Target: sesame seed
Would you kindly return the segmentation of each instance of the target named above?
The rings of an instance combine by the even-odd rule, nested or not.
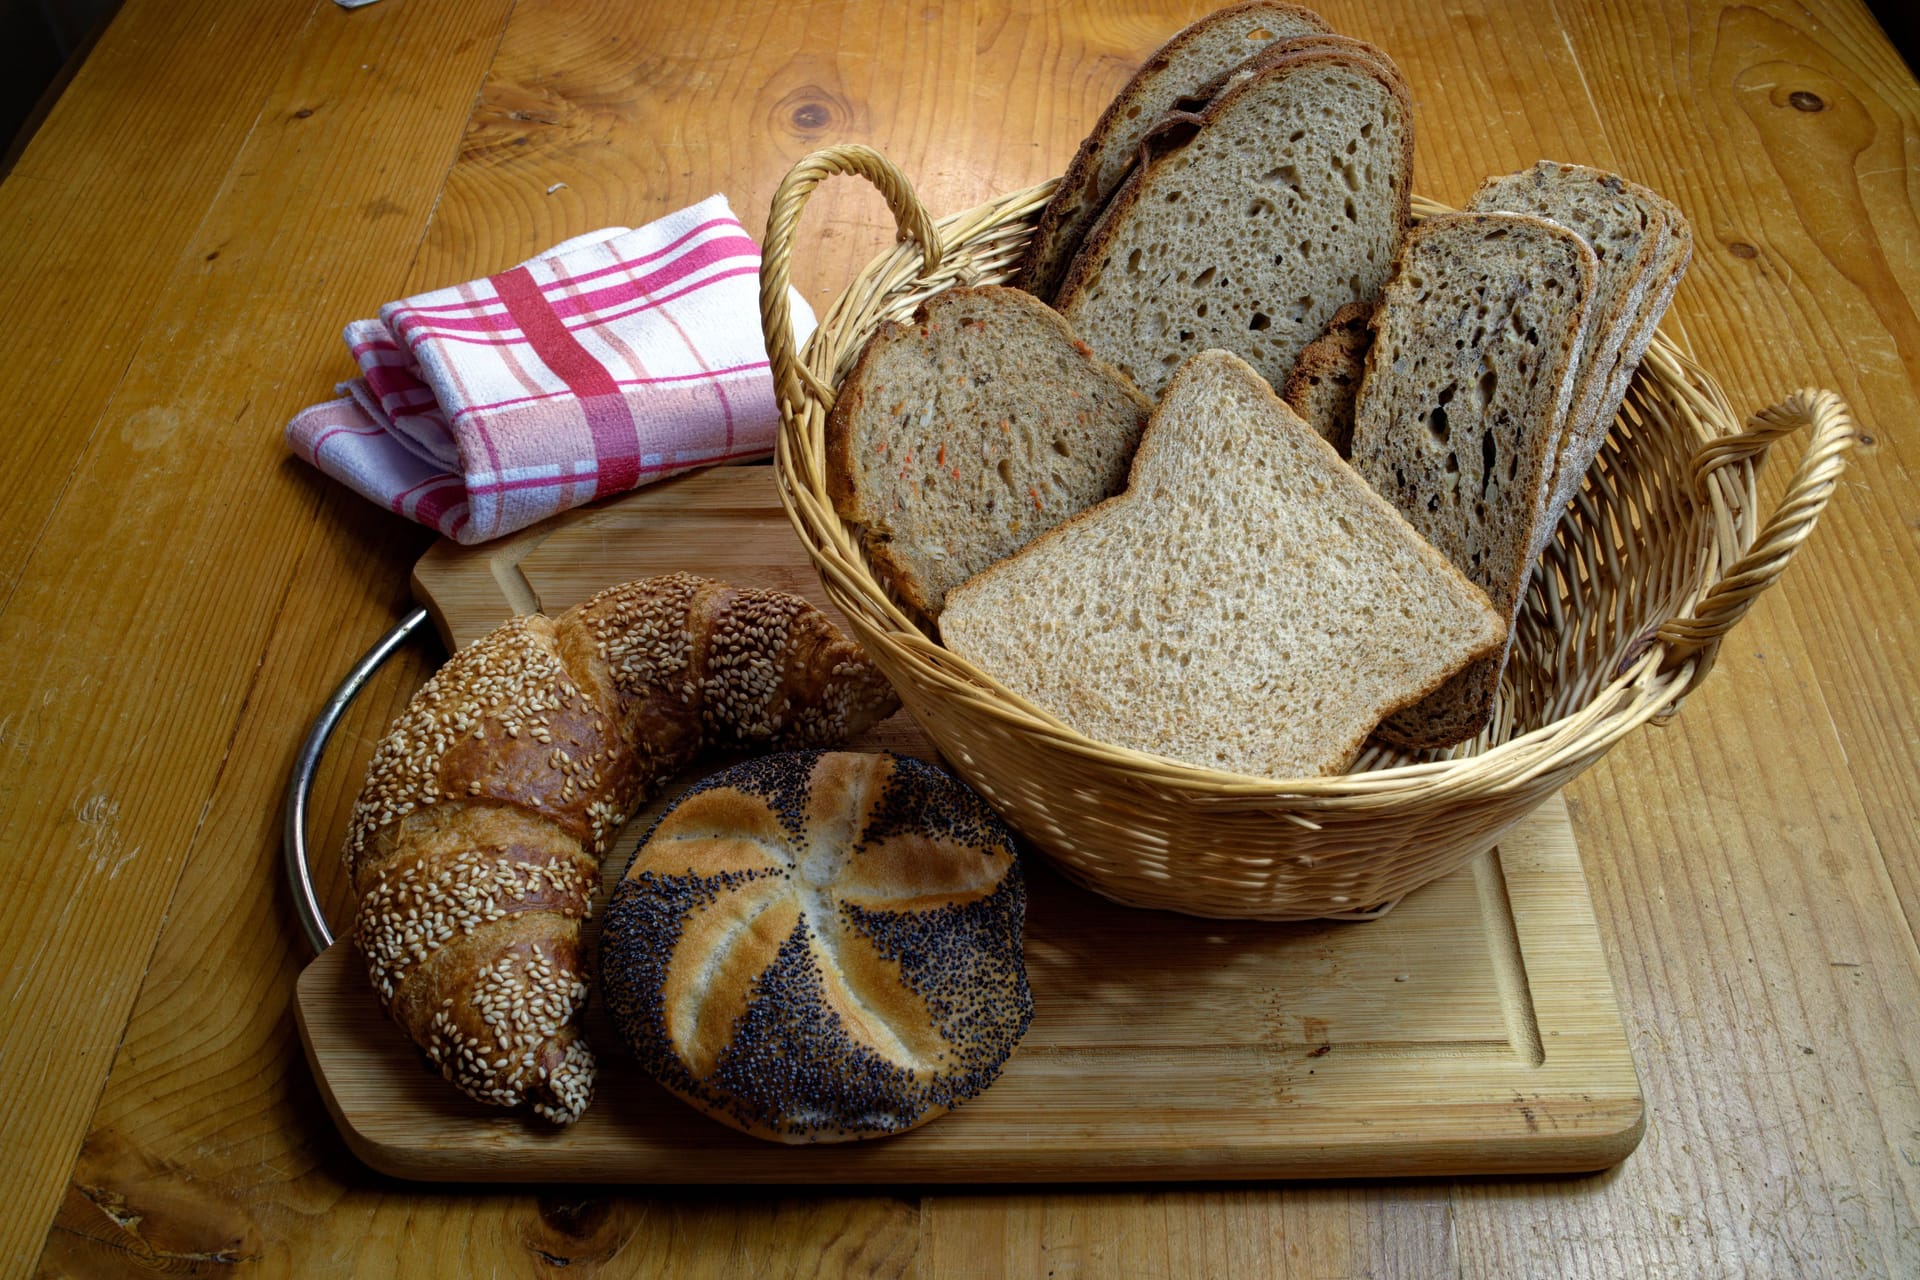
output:
[[[810,604],[779,592],[738,590],[684,573],[611,588],[556,619],[518,617],[453,657],[417,694],[377,747],[351,820],[343,861],[362,898],[354,929],[376,991],[398,1019],[426,1018],[415,1037],[447,1078],[475,1098],[532,1108],[561,1124],[576,1118],[591,1098],[595,1062],[576,1025],[589,990],[578,962],[579,921],[590,917],[599,861],[632,809],[679,771],[703,745],[823,746],[889,715],[898,704],[881,673]],[[521,847],[459,846],[460,814],[497,812],[544,821],[580,845],[577,856],[555,859]],[[431,1017],[410,1012],[408,982],[435,954],[455,943],[480,952],[469,982],[434,1004]],[[618,705],[601,706],[575,678],[556,638],[564,629],[579,634],[604,668],[590,688],[613,687]],[[546,947],[526,944],[524,932],[488,933],[506,921],[548,918]],[[456,982],[457,962],[429,982]]]

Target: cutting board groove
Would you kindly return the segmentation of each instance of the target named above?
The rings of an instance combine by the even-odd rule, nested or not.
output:
[[[1119,907],[1076,888],[1031,857],[1027,955],[1037,1011],[1029,1036],[994,1088],[943,1119],[898,1139],[818,1148],[785,1148],[748,1139],[698,1115],[653,1084],[617,1044],[596,1005],[587,1026],[603,1062],[598,1096],[583,1121],[564,1131],[471,1102],[446,1085],[380,1014],[349,944],[336,944],[297,983],[296,1017],[324,1099],[352,1149],[375,1169],[413,1179],[618,1182],[893,1183],[1089,1181],[1588,1171],[1618,1162],[1640,1140],[1644,1108],[1563,804],[1557,797],[1509,833],[1500,846],[1368,923],[1271,924],[1204,920]],[[482,548],[435,547],[416,568],[415,588],[451,646],[469,642],[517,609],[559,610],[611,582],[684,568],[824,599],[763,468],[734,468],[681,478]],[[903,713],[857,743],[934,758],[930,746]],[[605,864],[606,888],[615,883],[648,819],[679,787],[635,819]],[[686,780],[719,766],[705,760]]]

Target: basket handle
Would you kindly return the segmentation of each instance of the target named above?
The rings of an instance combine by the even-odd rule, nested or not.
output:
[[[760,307],[777,397],[791,412],[798,412],[803,389],[811,389],[819,400],[831,403],[831,391],[802,366],[794,343],[788,289],[795,229],[801,210],[817,185],[836,173],[861,176],[881,191],[892,211],[901,234],[920,243],[926,274],[938,269],[942,254],[934,223],[903,174],[879,152],[861,144],[840,144],[813,152],[796,164],[784,177],[774,195],[767,224],[760,277]]]
[[[1691,469],[1696,492],[1703,492],[1708,477],[1717,469],[1763,455],[1775,441],[1805,425],[1812,427],[1811,439],[1778,506],[1766,520],[1754,542],[1703,595],[1689,616],[1671,618],[1655,633],[1670,654],[1663,665],[1669,669],[1697,655],[1704,655],[1687,688],[1694,688],[1712,666],[1720,642],[1763,592],[1776,582],[1830,500],[1846,464],[1845,453],[1859,438],[1850,409],[1835,392],[1802,388],[1785,401],[1753,416],[1744,432],[1710,441],[1695,452]]]

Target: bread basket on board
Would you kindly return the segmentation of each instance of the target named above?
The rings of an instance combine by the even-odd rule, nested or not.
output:
[[[871,148],[825,148],[795,165],[775,192],[760,275],[762,315],[782,417],[775,462],[782,500],[831,597],[945,759],[1069,877],[1119,902],[1208,916],[1289,919],[1368,916],[1493,845],[1506,830],[1645,721],[1670,716],[1712,667],[1722,638],[1779,576],[1834,491],[1855,433],[1848,409],[1832,392],[1804,390],[1742,425],[1715,382],[1661,334],[1649,349],[1610,438],[1534,572],[1492,724],[1476,739],[1442,754],[1415,758],[1370,747],[1347,776],[1277,781],[1219,772],[1093,741],[999,685],[920,628],[877,581],[855,528],[834,513],[825,477],[824,428],[836,388],[883,319],[906,320],[924,298],[955,284],[1000,283],[1010,277],[1054,184],[1049,182],[934,222],[897,169]],[[861,270],[800,353],[795,350],[786,293],[799,216],[813,188],[833,174],[858,174],[883,192],[905,239]],[[1773,441],[1805,425],[1812,438],[1777,508],[1763,520],[1757,516],[1756,471]],[[1444,207],[1415,197],[1416,217]]]

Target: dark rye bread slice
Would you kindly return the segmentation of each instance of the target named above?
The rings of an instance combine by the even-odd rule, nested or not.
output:
[[[1365,302],[1346,304],[1336,312],[1323,333],[1304,348],[1286,382],[1282,398],[1344,458],[1350,456],[1355,404],[1372,340],[1370,323],[1377,304]]]
[[[1537,530],[1544,519],[1560,433],[1570,410],[1579,352],[1587,336],[1597,271],[1595,254],[1578,234],[1543,218],[1508,213],[1462,213],[1431,217],[1411,231],[1374,319],[1374,339],[1356,408],[1352,464],[1413,526],[1488,594],[1510,630],[1534,564]],[[1476,663],[1427,698],[1383,721],[1378,736],[1402,747],[1440,747],[1470,738],[1488,722],[1507,650]]]
[[[939,626],[946,646],[1089,738],[1209,768],[1268,778],[1319,776],[1345,771],[1382,715],[1417,698],[1474,658],[1499,652],[1506,630],[1504,616],[1301,422],[1255,371],[1229,352],[1196,354],[1174,377],[1143,438],[1127,489],[951,592]]]
[[[1343,46],[1259,54],[1246,77],[1237,76],[1201,114],[1190,139],[1137,169],[1113,198],[1076,258],[1056,305],[1086,342],[1154,395],[1184,359],[1202,349],[1219,347],[1239,354],[1274,385],[1282,384],[1301,352],[1343,304],[1373,298],[1388,272],[1407,223],[1412,163],[1412,109],[1404,85],[1384,55]]]
[[[1050,302],[1086,232],[1127,173],[1146,134],[1177,101],[1193,95],[1272,42],[1331,29],[1311,10],[1274,0],[1252,0],[1218,9],[1177,32],[1149,58],[1103,112],[1074,158],[1038,221],[1016,283]]]
[[[1001,286],[949,289],[923,303],[910,325],[888,323],[875,333],[840,389],[825,432],[829,493],[840,516],[859,523],[875,570],[903,600],[930,618],[939,616],[947,591],[1047,530],[1119,490],[1152,404],[1120,374],[1093,356],[1055,312],[1026,293]]]
[[[1551,506],[1556,515],[1569,501],[1608,433],[1620,401],[1609,393],[1620,360],[1633,338],[1656,280],[1657,259],[1667,240],[1670,205],[1650,191],[1601,169],[1542,160],[1528,169],[1486,181],[1468,204],[1471,210],[1528,213],[1558,221],[1586,239],[1599,264],[1590,335],[1580,356],[1571,418],[1557,458]]]
[[[1692,228],[1677,207],[1651,192],[1646,193],[1663,205],[1668,219],[1666,235],[1654,258],[1653,279],[1627,342],[1610,373],[1600,412],[1600,425],[1593,446],[1596,455],[1615,420],[1634,375],[1689,266],[1693,248]],[[1577,474],[1567,475],[1557,494],[1561,507],[1570,502],[1584,479],[1587,467],[1582,466]]]

